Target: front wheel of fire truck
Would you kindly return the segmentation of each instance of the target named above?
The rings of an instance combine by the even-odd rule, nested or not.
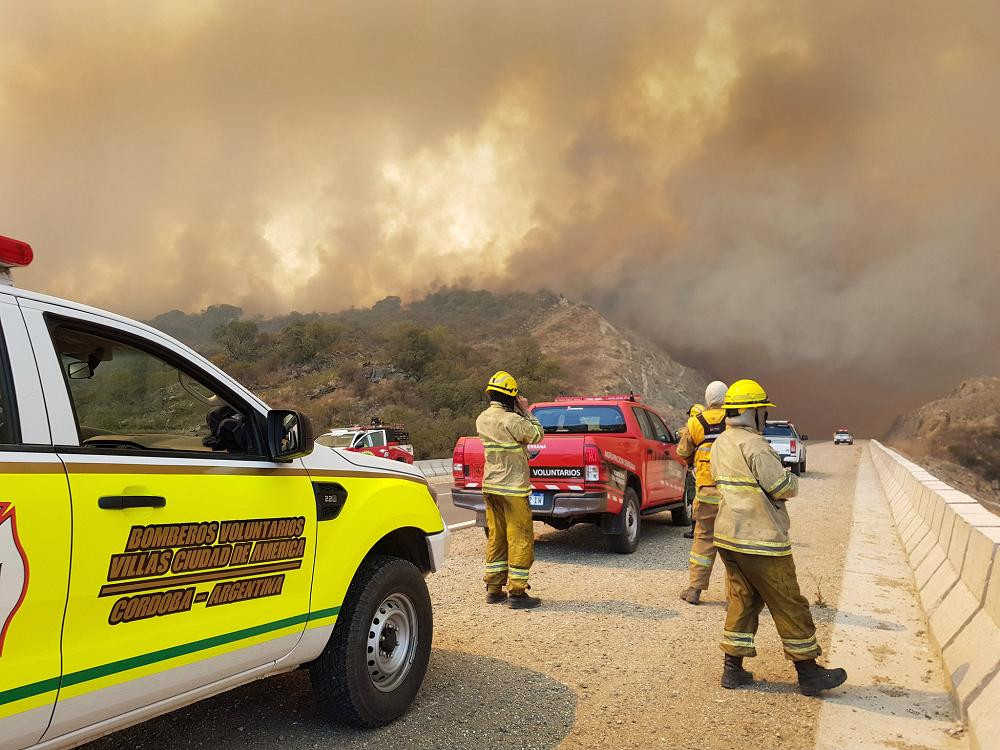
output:
[[[420,687],[429,661],[432,638],[432,607],[426,584],[420,571],[409,561],[391,557],[371,557],[362,564],[350,586],[331,638],[323,653],[310,667],[314,692],[322,714],[332,721],[359,727],[377,727],[393,721],[406,711]]]
[[[641,530],[641,520],[639,500],[634,488],[629,487],[625,489],[621,518],[621,531],[608,536],[609,545],[612,551],[621,554],[631,554],[637,548]]]

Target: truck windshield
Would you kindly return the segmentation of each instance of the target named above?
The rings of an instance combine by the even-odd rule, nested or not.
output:
[[[763,434],[765,436],[774,436],[791,437],[793,434],[789,425],[785,424],[766,424]]]
[[[356,433],[351,432],[343,435],[322,435],[316,438],[315,442],[326,447],[339,448],[346,448],[352,446]]]
[[[562,406],[540,407],[532,412],[542,425],[546,434],[582,433],[625,433],[627,429],[622,411],[616,406]]]

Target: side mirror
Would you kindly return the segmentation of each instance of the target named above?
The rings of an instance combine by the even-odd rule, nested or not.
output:
[[[809,439],[808,435],[803,434],[801,437],[802,441],[808,441]]]
[[[314,443],[314,432],[310,421],[306,415],[292,410],[276,409],[269,411],[267,417],[267,436],[268,448],[271,458],[276,461],[287,461],[307,455],[312,452]]]
[[[67,374],[70,379],[91,379],[94,374],[93,369],[89,363],[81,361],[68,363],[67,370]]]

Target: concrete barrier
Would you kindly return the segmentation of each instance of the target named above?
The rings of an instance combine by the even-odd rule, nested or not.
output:
[[[909,460],[876,441],[869,442],[872,458],[891,506],[898,533],[909,561],[933,642],[939,647],[954,699],[968,725],[972,746],[981,750],[1000,747],[1000,563],[996,563],[1000,546],[1000,517],[984,509],[974,498],[949,486]]]

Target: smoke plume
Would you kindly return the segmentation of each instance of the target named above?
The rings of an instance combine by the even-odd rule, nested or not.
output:
[[[139,316],[225,301],[255,312],[339,309],[397,293],[410,298],[448,284],[520,290],[544,286],[590,302],[662,343],[676,355],[723,378],[758,377],[803,430],[826,432],[845,423],[862,432],[881,432],[895,414],[948,389],[964,376],[998,372],[1000,148],[995,135],[1000,105],[1000,8],[995,3],[735,2],[435,2],[6,2],[0,8],[0,231],[35,245],[38,261],[17,277],[26,286]]]

